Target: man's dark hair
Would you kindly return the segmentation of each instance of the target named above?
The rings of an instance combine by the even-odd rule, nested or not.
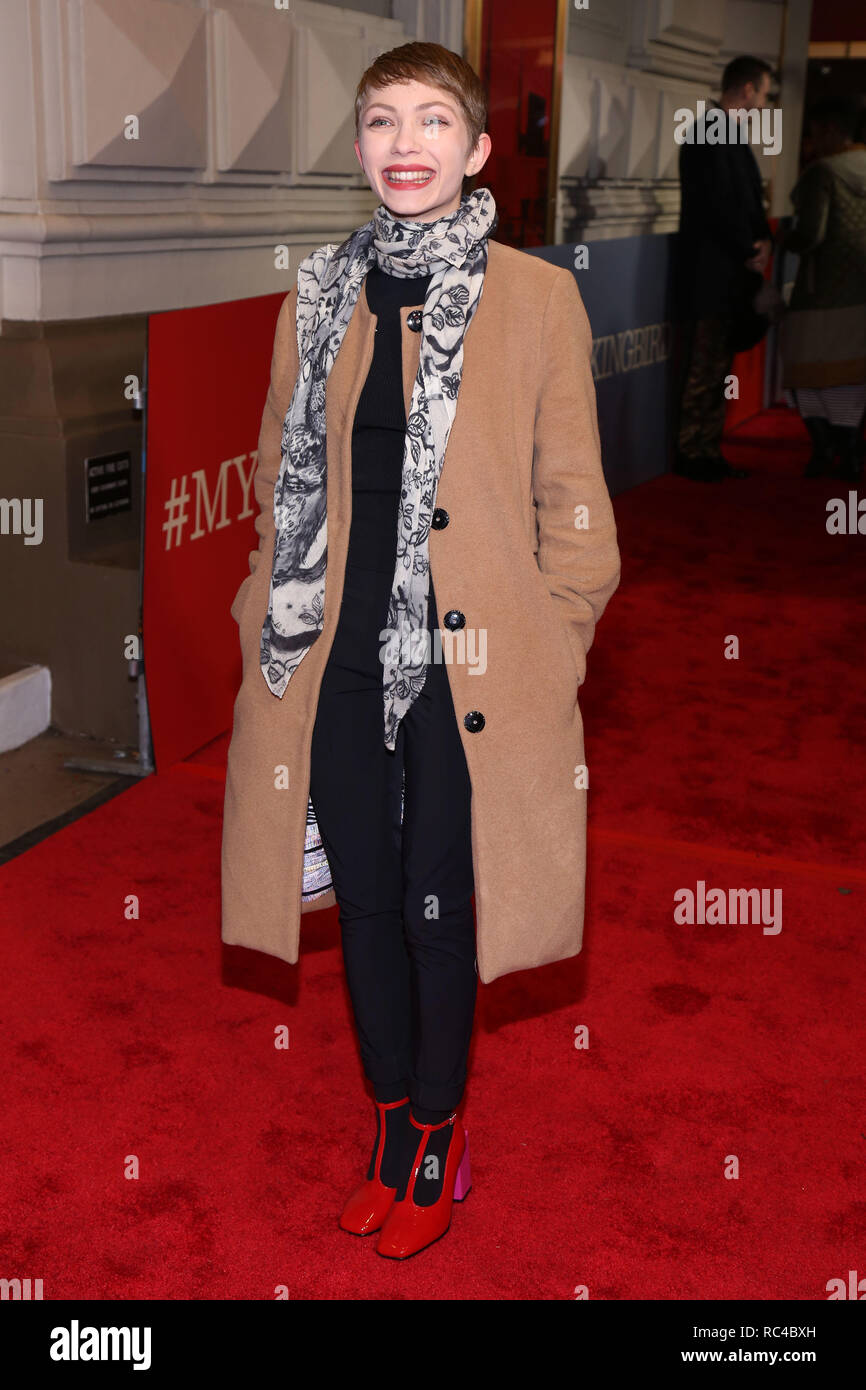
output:
[[[859,115],[858,103],[852,99],[841,97],[823,99],[809,108],[807,119],[807,126],[831,127],[848,139],[853,139],[857,128]]]
[[[737,91],[741,89],[750,81],[757,89],[764,73],[769,74],[771,82],[775,81],[776,76],[771,66],[763,60],[748,55],[744,55],[733,59],[728,63],[723,72],[721,88],[722,92]]]

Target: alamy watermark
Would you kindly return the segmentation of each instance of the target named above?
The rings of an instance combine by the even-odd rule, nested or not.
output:
[[[695,112],[685,106],[674,111],[675,126],[674,137],[677,144],[703,144],[712,145],[749,143],[761,146],[764,155],[778,156],[782,147],[782,111],[781,107],[767,108],[733,108],[726,111],[719,107],[711,107],[707,112],[707,102],[700,98],[696,104]]]
[[[404,668],[443,663],[465,665],[470,668],[469,674],[483,674],[487,667],[487,629],[464,628],[455,631],[435,629],[431,631],[425,628],[401,634],[393,629],[384,628],[378,633],[382,644],[379,650],[380,661],[392,665],[399,665]]]
[[[707,889],[705,880],[697,880],[696,890],[681,888],[674,893],[674,921],[678,924],[720,925],[763,924],[763,934],[775,935],[782,931],[782,889],[753,888]]]
[[[43,499],[19,498],[0,498],[0,535],[23,535],[25,545],[40,545],[43,538]]]

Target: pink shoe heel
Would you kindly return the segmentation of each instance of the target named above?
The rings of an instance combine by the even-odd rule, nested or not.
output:
[[[454,1190],[454,1201],[462,1201],[468,1193],[471,1187],[471,1176],[469,1156],[468,1135],[464,1127],[465,1145],[464,1152],[457,1173]]]

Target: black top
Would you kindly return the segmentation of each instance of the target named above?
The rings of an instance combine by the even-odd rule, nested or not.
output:
[[[387,274],[374,264],[365,280],[368,306],[377,319],[372,362],[356,408],[352,439],[352,511],[347,566],[393,575],[396,556],[396,533],[406,429],[407,425],[402,386],[402,347],[399,309],[404,306],[423,306],[431,277],[400,278]]]
[[[763,207],[760,172],[752,148],[746,143],[700,144],[681,144],[679,155],[681,203],[677,258],[678,303],[686,317],[736,316],[760,285],[762,276],[745,268],[744,262],[754,254],[753,244],[756,240],[773,238]],[[707,119],[698,123],[695,134],[700,135]]]

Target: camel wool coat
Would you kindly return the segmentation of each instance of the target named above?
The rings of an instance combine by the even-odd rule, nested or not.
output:
[[[465,335],[463,376],[435,501],[448,521],[429,533],[430,572],[439,618],[456,609],[477,636],[468,661],[441,626],[448,679],[470,778],[478,976],[481,981],[574,956],[582,949],[587,797],[582,717],[577,698],[596,624],[619,581],[620,565],[613,512],[601,465],[588,320],[572,272],[490,239],[483,294]],[[260,668],[260,635],[267,611],[274,542],[273,493],[281,462],[281,432],[299,367],[295,319],[297,287],[287,294],[279,312],[254,482],[259,542],[231,609],[238,625],[244,674],[235,703],[228,759],[222,842],[222,940],[297,962],[302,911],[333,905],[333,893],[303,905],[301,899],[312,736],[320,686],[340,611],[351,516],[352,431],[355,409],[372,360],[376,322],[362,288],[326,387],[328,545],[323,628],[279,699],[270,692]],[[404,400],[408,415],[420,353],[420,332],[411,330],[408,306],[400,309]]]

